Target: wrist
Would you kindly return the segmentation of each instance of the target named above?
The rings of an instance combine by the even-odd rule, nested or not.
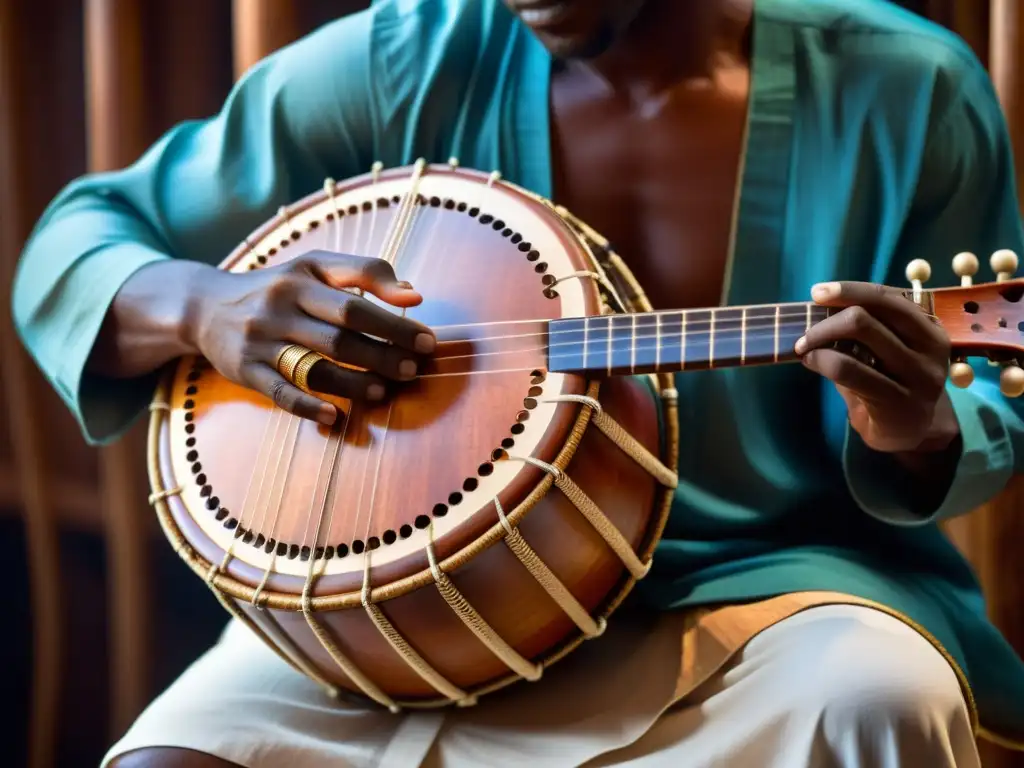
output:
[[[947,392],[943,390],[933,412],[932,421],[920,444],[912,451],[906,452],[911,455],[923,455],[943,453],[950,449],[954,444],[958,444],[961,433],[960,426],[951,400]]]
[[[173,323],[177,331],[177,340],[181,347],[181,355],[202,355],[202,330],[210,325],[209,317],[211,287],[223,273],[220,269],[201,263],[191,262],[184,267],[182,277],[182,291],[173,312]]]
[[[930,427],[921,443],[914,450],[895,453],[892,457],[907,470],[916,475],[924,475],[934,478],[947,474],[951,477],[957,466],[962,450],[962,443],[960,426],[948,394],[944,390],[937,404]]]

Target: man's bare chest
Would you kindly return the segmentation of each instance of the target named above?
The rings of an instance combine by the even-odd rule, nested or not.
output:
[[[727,270],[738,191],[746,113],[746,99],[694,98],[694,113],[679,104],[649,117],[625,112],[605,103],[574,104],[569,96],[561,99],[557,87],[553,93],[552,138],[556,200],[607,237],[633,270],[654,304],[661,308],[716,305],[720,301]]]

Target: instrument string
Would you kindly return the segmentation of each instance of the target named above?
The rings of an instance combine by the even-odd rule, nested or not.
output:
[[[345,539],[354,538],[354,534],[359,528],[363,512],[363,500],[365,495],[366,483],[371,452],[374,448],[372,424],[369,419],[365,419],[365,424],[367,443],[366,449],[362,454],[362,470],[359,474],[360,480],[359,492],[356,501],[355,513],[344,534]],[[405,212],[411,199],[411,187],[402,196],[398,207],[386,231],[377,257],[388,262],[390,245],[393,241],[396,230],[402,226]],[[357,404],[352,401],[348,419],[354,418],[358,408]],[[371,249],[367,245],[367,253]],[[368,519],[367,528],[370,524]]]
[[[811,302],[787,302],[785,303],[774,303],[709,307],[696,307],[685,309],[676,309],[656,310],[647,312],[575,316],[562,318],[534,318],[456,323],[433,326],[437,329],[447,329],[469,327],[488,327],[528,325],[566,320],[607,320],[614,317],[650,317],[683,316],[699,312],[712,313],[764,309],[777,309],[783,312],[795,310],[805,313],[808,307],[814,310],[822,310],[830,308]]]
[[[746,331],[772,331],[776,328],[790,330],[797,327],[806,328],[807,324],[804,316],[795,314],[788,317],[783,316],[777,321],[773,318],[762,322],[754,320],[743,322],[720,321],[716,322],[695,322],[687,323],[685,330],[661,331],[644,327],[643,331],[630,332],[629,328],[615,327],[611,339],[613,343],[625,344],[627,349],[635,341],[680,341],[696,334],[727,333]],[[432,359],[448,359],[458,357],[486,356],[527,351],[570,350],[582,347],[585,343],[580,338],[570,341],[559,341],[527,349],[517,349],[463,354],[444,354],[444,347],[468,343],[501,341],[517,339],[541,339],[562,335],[577,335],[583,332],[579,330],[546,332],[540,331],[534,333],[448,339],[439,340],[437,352],[433,355]],[[602,330],[602,335],[595,343],[607,344],[608,338]]]
[[[795,302],[793,303],[745,305],[733,305],[716,307],[667,310],[660,310],[651,312],[582,316],[570,316],[559,318],[541,318],[470,322],[439,325],[431,326],[435,332],[464,328],[492,328],[518,326],[536,326],[542,324],[594,320],[607,321],[611,318],[638,317],[675,317],[682,319],[700,313],[715,315],[715,323],[742,320],[736,317],[717,317],[718,313],[728,312],[732,315],[742,310],[775,309],[783,316],[806,316],[809,306],[813,315],[820,321],[822,312],[836,309],[811,302]],[[772,320],[773,316],[758,315],[748,319],[748,323],[757,320]],[[925,316],[935,320],[941,320],[937,315],[925,312]],[[552,333],[573,333],[581,331],[582,328]],[[688,328],[694,321],[687,318]],[[710,324],[711,319],[699,322]],[[504,334],[499,336],[490,338],[503,338]]]
[[[418,162],[410,179],[410,184],[405,200],[407,204],[399,213],[399,220],[392,229],[392,236],[382,254],[382,258],[392,264],[393,271],[398,274],[398,265],[410,242],[409,236],[421,212],[416,205],[424,166]],[[366,524],[362,538],[366,558],[370,558],[370,533],[374,516],[377,490],[379,485],[379,478],[391,420],[394,409],[394,399],[388,402],[381,434],[372,478]],[[360,515],[362,504],[362,488],[360,502]],[[401,315],[405,316],[406,312],[403,308]],[[366,473],[363,472],[364,483]]]
[[[375,511],[376,495],[384,452],[386,448],[390,423],[394,408],[393,398],[388,404],[383,428],[380,440],[380,450],[378,454],[372,482],[370,502],[363,538],[365,549],[366,567],[364,571],[364,595],[368,595],[370,587],[369,577],[370,569],[370,532]],[[418,216],[419,212],[414,210],[412,216],[395,228],[394,241],[390,252],[385,252],[385,257],[394,267],[396,274],[399,260],[405,252],[413,226],[413,216]],[[418,164],[411,179],[411,187],[409,191],[410,203],[414,202],[418,196],[418,191],[423,167]],[[485,195],[492,189],[492,185],[500,177],[496,172],[491,174],[488,183],[480,188],[475,208],[482,209]],[[430,245],[436,233],[439,216],[435,215],[433,223],[426,236],[424,249],[430,251]],[[406,317],[406,310],[402,309],[401,315]],[[363,477],[365,481],[365,471]]]
[[[639,354],[669,349],[682,349],[683,340],[691,338],[691,333],[685,334],[669,334],[637,336],[632,340],[628,339],[613,340],[610,346],[603,338],[597,342],[591,339],[591,345],[598,349],[599,354],[604,356],[627,352]],[[548,359],[577,357],[583,353],[583,342],[547,345],[461,354],[448,354],[436,355],[433,359],[437,361],[468,360],[479,358],[502,358],[534,353],[548,353]],[[803,329],[803,324],[791,323],[779,326],[780,331],[791,331],[798,328]],[[729,329],[716,329],[715,334],[728,332]],[[736,341],[736,337],[731,337],[730,342]],[[650,344],[638,343],[651,340]],[[427,377],[432,374],[422,374]]]
[[[298,420],[296,416],[281,409],[275,409],[265,424],[256,460],[247,486],[239,521],[239,527],[256,533],[257,539],[262,535],[266,541],[260,543],[266,547],[270,558],[264,571],[263,577],[253,597],[253,604],[258,605],[259,596],[269,579],[278,555],[276,536],[281,510],[281,500],[274,506],[273,501],[286,441],[278,439],[278,432],[283,423],[287,434]],[[335,250],[340,251],[344,229],[344,218],[335,193],[334,181],[328,178],[323,186],[334,211],[335,228],[327,243],[336,242]],[[251,514],[246,522],[246,509],[254,481],[259,476],[256,497]],[[271,479],[271,489],[265,504],[261,504],[264,485],[269,475]],[[267,472],[271,454],[278,446],[282,449],[279,453],[271,472]],[[298,429],[294,429],[293,447],[288,462],[289,469],[298,436]],[[269,530],[266,529],[268,511],[274,508]],[[283,501],[284,486],[287,482],[288,469],[286,469],[280,497]],[[259,523],[255,521],[259,510]],[[268,433],[273,434],[268,441]]]
[[[269,509],[273,509],[272,530],[276,529],[285,492],[288,482],[296,445],[301,424],[299,419],[291,414],[286,414],[282,420],[285,425],[285,436],[279,443],[280,448],[272,470],[270,474],[272,481],[267,503]],[[272,568],[274,559],[273,555],[267,569]]]
[[[312,561],[316,561],[316,551],[319,546],[320,531],[326,515],[328,519],[325,535],[329,535],[333,521],[333,506],[328,503],[333,497],[333,487],[332,480],[340,462],[351,417],[351,412],[346,415],[341,433],[336,428],[331,428],[322,449],[316,480],[310,499],[306,525],[302,538],[303,543],[312,549],[310,570],[308,577],[312,576]],[[369,199],[370,211],[370,218],[364,251],[369,253],[373,243],[380,206],[379,197],[374,195]],[[324,488],[315,530],[311,544],[305,544],[310,534],[310,525],[316,506],[316,500],[319,493],[321,480],[325,467],[329,467],[327,483]],[[374,164],[372,171],[372,188],[376,188],[379,181],[381,168],[380,164]],[[361,229],[359,216],[354,235],[354,253],[358,253]],[[361,296],[363,291],[357,288],[342,289]],[[337,252],[342,252],[339,220],[339,228]],[[330,463],[326,462],[329,452],[332,456]],[[333,446],[333,451],[328,450]]]
[[[273,520],[276,521],[277,513],[273,503],[278,485],[279,472],[284,452],[284,448],[292,431],[293,419],[291,414],[284,412],[278,416],[267,450],[267,459],[266,466],[261,473],[256,503],[260,511],[260,520],[265,521],[269,511],[274,509]],[[256,518],[255,509],[248,525],[252,526]],[[279,437],[278,434],[283,426],[284,434]],[[269,479],[269,486],[264,498],[264,488],[268,486]],[[239,527],[244,527],[240,520]],[[260,528],[262,532],[262,522]]]
[[[278,443],[277,434],[284,420],[280,414],[287,413],[279,409],[266,420],[260,443],[260,447],[246,491],[239,520],[239,526],[250,530],[255,527],[256,515],[260,514],[260,523],[257,529],[261,531],[268,507],[262,503],[264,485],[268,476],[267,471],[273,449]],[[254,486],[256,491],[252,508],[247,521],[246,514],[249,503],[249,499]],[[274,437],[268,440],[268,434],[272,433]]]

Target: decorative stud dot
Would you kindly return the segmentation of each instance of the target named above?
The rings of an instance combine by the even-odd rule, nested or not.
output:
[[[970,386],[974,379],[974,371],[970,364],[961,361],[951,364],[949,376],[952,383],[959,388],[966,388]]]
[[[1024,369],[1014,365],[1003,367],[1000,378],[1000,389],[1003,395],[1010,398],[1015,398],[1024,395]]]

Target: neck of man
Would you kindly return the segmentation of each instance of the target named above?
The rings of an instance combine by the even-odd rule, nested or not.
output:
[[[628,94],[634,100],[643,101],[679,87],[703,87],[714,82],[717,71],[749,63],[751,32],[754,0],[649,0],[615,43],[599,57],[577,63],[605,81],[611,89]]]

